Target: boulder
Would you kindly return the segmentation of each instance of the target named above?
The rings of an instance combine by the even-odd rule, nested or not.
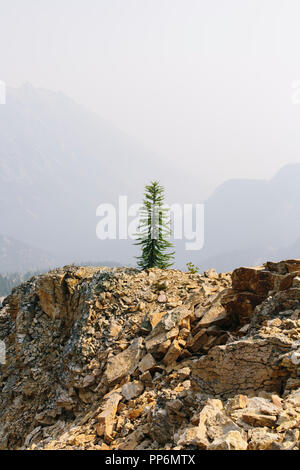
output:
[[[104,402],[103,408],[102,412],[98,415],[97,419],[98,423],[95,427],[98,436],[105,438],[107,442],[111,442],[114,426],[115,418],[119,402],[123,398],[120,394],[116,392],[109,395]]]
[[[232,431],[242,432],[242,429],[231,419],[227,416],[224,409],[221,400],[215,399],[209,399],[207,403],[201,412],[199,418],[199,427],[205,436],[211,441],[218,439],[223,436]]]
[[[257,427],[269,427],[271,428],[275,426],[277,420],[275,416],[266,415],[253,413],[246,413],[242,415],[243,422],[244,421],[252,426]]]
[[[42,310],[53,320],[63,318],[69,323],[73,322],[76,318],[75,312],[78,311],[78,299],[74,298],[78,286],[83,279],[91,278],[95,272],[95,269],[91,268],[74,268],[67,271],[59,270],[55,273],[51,272],[40,277],[37,284],[36,291]]]
[[[144,385],[142,382],[138,381],[133,381],[135,382],[130,382],[123,385],[122,390],[122,394],[124,398],[128,401],[139,396],[143,391],[144,389]]]
[[[149,353],[147,354],[146,354],[140,362],[138,368],[139,366],[139,369],[142,373],[143,374],[148,371],[152,369],[156,366],[156,362],[152,355]]]
[[[198,449],[203,450],[208,448],[209,442],[199,427],[192,427],[184,430],[183,433],[178,436],[177,439],[176,445],[184,448],[188,446],[196,446]]]
[[[167,366],[172,364],[177,361],[181,353],[182,349],[179,344],[177,340],[174,340],[171,345],[162,361]]]
[[[282,353],[280,343],[276,346],[271,338],[267,339],[255,339],[241,340],[215,347],[209,351],[207,355],[201,357],[197,360],[192,362],[191,367],[192,374],[191,375],[192,384],[195,389],[212,394],[221,394],[228,397],[235,395],[238,392],[246,395],[250,391],[256,391],[263,390],[275,392],[279,392],[289,373],[283,365],[279,373],[278,360]]]
[[[291,259],[293,260],[288,260],[277,262],[268,262],[264,263],[264,266],[267,270],[281,274],[285,274],[289,273],[300,272],[300,259]]]
[[[248,444],[247,446],[247,441],[244,439],[239,431],[229,431],[229,432],[225,434],[219,438],[214,440],[208,447],[207,450],[247,450]]]
[[[282,281],[283,277],[279,274],[264,270],[263,268],[250,268],[242,267],[233,271],[232,276],[232,287],[234,290],[241,291],[251,292],[256,294],[262,299],[266,298],[270,290],[280,289],[280,284]]]
[[[143,338],[136,338],[133,342],[126,350],[116,356],[111,357],[108,361],[105,373],[105,378],[109,385],[116,383],[125,377],[132,374],[137,368],[142,357],[143,353]]]
[[[191,336],[186,345],[186,346],[191,352],[195,353],[203,349],[203,348],[209,339],[206,329],[201,329],[197,334],[196,332],[195,336]]]
[[[249,441],[248,448],[250,450],[270,450],[274,443],[279,443],[282,441],[282,437],[274,432],[270,432],[263,428],[253,428],[248,431],[248,437]]]
[[[186,318],[194,314],[184,306],[182,307],[178,307],[171,311],[165,314],[149,335],[146,337],[145,342],[148,353],[149,352],[155,356],[161,344],[169,340],[175,339],[178,336],[179,332],[180,323]]]
[[[222,300],[222,305],[226,312],[228,317],[232,318],[232,324],[236,326],[243,326],[247,324],[251,321],[252,315],[256,306],[260,304],[263,299],[255,293],[249,292],[239,292],[235,290],[231,290],[231,291],[224,293]]]
[[[227,327],[231,325],[232,319],[229,312],[222,306],[223,292],[219,293],[221,294],[215,296],[214,300],[211,302],[209,306],[202,309],[198,308],[196,317],[201,319],[197,324],[197,328],[205,328],[209,327],[213,325],[217,325],[221,327]]]

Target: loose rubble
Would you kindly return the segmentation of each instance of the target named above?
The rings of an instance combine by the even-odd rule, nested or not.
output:
[[[218,274],[213,269],[199,275],[179,271],[152,269],[142,272],[129,268],[82,267],[68,266],[34,278],[18,287],[4,300],[0,315],[0,339],[6,344],[6,363],[0,366],[0,449],[53,450],[130,450],[181,449],[202,450],[300,450],[300,260],[289,260],[253,268],[239,268],[232,273]]]

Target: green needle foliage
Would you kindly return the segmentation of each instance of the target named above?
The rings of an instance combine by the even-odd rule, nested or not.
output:
[[[164,207],[164,189],[156,180],[145,187],[145,192],[143,204],[140,214],[140,219],[139,232],[136,245],[141,245],[142,253],[138,260],[138,267],[143,270],[155,267],[162,269],[166,269],[172,266],[174,262],[170,261],[174,258],[175,251],[167,253],[168,249],[173,247],[172,243],[167,240],[171,235],[169,209]]]

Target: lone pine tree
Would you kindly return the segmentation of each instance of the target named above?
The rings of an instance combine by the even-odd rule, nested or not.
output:
[[[168,249],[173,247],[172,243],[167,240],[171,235],[169,209],[164,207],[164,189],[156,180],[145,187],[145,192],[143,204],[140,214],[139,234],[136,245],[140,245],[142,250],[141,256],[137,258],[139,268],[144,269],[155,268],[166,269],[174,264],[171,261],[174,257],[175,252],[166,253]]]

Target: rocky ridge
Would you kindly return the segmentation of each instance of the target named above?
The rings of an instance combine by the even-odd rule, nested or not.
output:
[[[0,368],[0,449],[89,449],[93,450],[172,449],[244,450],[249,449],[300,449],[300,260],[289,260],[253,268],[239,268],[232,273],[220,274],[210,270],[200,275],[173,270],[164,271],[155,269],[142,272],[128,268],[100,268],[68,266],[34,278],[18,287],[4,300],[0,315],[0,339],[6,344],[6,361]]]

